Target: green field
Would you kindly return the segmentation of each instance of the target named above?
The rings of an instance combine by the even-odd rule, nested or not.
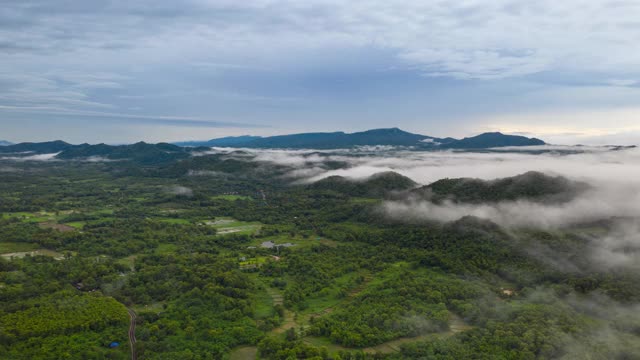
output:
[[[21,252],[27,252],[35,250],[38,248],[38,244],[26,243],[4,242],[0,242],[0,254],[12,253]]]
[[[212,221],[205,221],[205,224],[212,226],[217,230],[218,234],[222,235],[227,234],[242,234],[249,235],[254,234],[260,230],[262,224],[258,222],[251,222],[239,221],[232,218],[217,218]]]
[[[56,220],[59,216],[54,213],[47,212],[39,212],[33,213],[25,212],[3,213],[2,216],[4,218],[17,218],[23,221],[28,222],[43,222]]]
[[[241,200],[246,200],[250,201],[254,200],[252,197],[240,195],[216,195],[218,196],[213,196],[212,199],[218,199],[230,201]]]
[[[191,221],[187,219],[175,218],[159,218],[156,220],[163,222],[171,224],[190,224],[191,222]]]

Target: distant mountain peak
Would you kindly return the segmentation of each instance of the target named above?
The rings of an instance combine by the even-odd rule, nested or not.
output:
[[[46,154],[57,153],[65,150],[74,146],[61,140],[56,140],[54,141],[42,142],[38,143],[34,142],[28,142],[16,144],[2,146],[0,149],[0,153],[13,153],[30,152],[38,154]]]
[[[321,132],[280,135],[267,137],[251,136],[246,135],[233,137],[225,137],[202,142],[187,142],[175,143],[175,145],[193,147],[202,146],[217,147],[282,148],[332,149],[382,145],[387,146],[402,146],[415,148],[436,150],[441,149],[479,149],[508,146],[541,145],[545,144],[542,140],[526,138],[522,136],[506,135],[500,132],[488,132],[472,137],[460,140],[448,137],[440,138],[408,132],[397,127],[379,128],[350,133],[340,132]]]
[[[518,146],[534,146],[545,145],[546,143],[540,139],[527,137],[518,135],[507,135],[500,132],[486,132],[479,135],[462,139],[448,143],[443,147],[455,149],[484,149],[497,147]]]
[[[244,135],[239,136],[230,136],[218,138],[211,139],[206,141],[194,141],[178,142],[173,144],[175,145],[189,147],[199,147],[203,146],[214,147],[239,147],[243,144],[263,137],[258,136]]]

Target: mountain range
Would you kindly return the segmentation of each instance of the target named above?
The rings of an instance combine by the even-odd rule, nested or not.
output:
[[[359,146],[404,146],[421,150],[464,149],[468,150],[510,146],[545,145],[542,140],[498,133],[487,133],[460,140],[452,138],[439,138],[406,132],[397,128],[377,129],[354,133],[335,132],[329,133],[308,133],[267,137],[245,136],[219,138],[204,142],[186,142],[174,144],[165,143],[151,144],[143,142],[128,145],[86,144],[74,145],[60,140],[36,143],[29,142],[0,146],[0,154],[10,154],[14,156],[24,157],[41,154],[55,154],[57,159],[76,159],[96,157],[109,160],[130,159],[142,164],[151,164],[186,158],[193,152],[207,151],[211,147],[262,148],[326,149],[349,148]]]
[[[353,133],[338,132],[318,133],[306,133],[265,137],[249,136],[225,137],[199,142],[195,141],[174,143],[180,146],[235,147],[252,148],[338,149],[359,146],[370,146],[381,145],[414,147],[420,149],[484,149],[496,147],[545,145],[545,142],[539,139],[521,136],[507,135],[497,132],[486,133],[460,140],[451,137],[441,138],[407,132],[397,128],[388,128],[386,129],[376,129]]]
[[[10,155],[13,157],[27,157],[40,154],[56,154],[54,158],[64,160],[97,158],[109,160],[131,160],[139,164],[148,165],[163,163],[190,157],[191,152],[205,150],[209,148],[188,148],[166,143],[150,144],[143,142],[128,145],[86,144],[75,145],[67,143],[63,141],[58,140],[56,141],[37,143],[23,143],[5,146],[0,147],[0,154]]]
[[[14,144],[10,142],[5,140],[0,140],[0,146],[7,146],[12,145]]]

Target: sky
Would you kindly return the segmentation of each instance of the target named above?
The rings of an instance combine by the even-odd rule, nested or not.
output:
[[[269,135],[316,131],[359,131],[373,128],[394,127],[426,135],[464,137],[491,130],[539,137],[554,144],[640,144],[640,2],[633,0],[457,0],[364,0],[360,1],[222,0],[85,1],[81,0],[3,0],[0,9],[0,139],[16,142],[60,139],[75,143],[201,140],[232,135]]]

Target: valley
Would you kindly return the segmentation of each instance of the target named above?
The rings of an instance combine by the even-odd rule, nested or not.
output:
[[[159,162],[136,157],[116,162],[65,160],[28,161],[0,160],[12,172],[4,172],[0,188],[0,348],[7,359],[107,358],[112,359],[287,359],[291,358],[342,359],[468,358],[531,359],[571,358],[587,349],[603,360],[610,351],[624,357],[638,352],[637,315],[633,310],[640,300],[640,284],[635,267],[635,218],[595,214],[548,223],[542,211],[535,217],[517,214],[529,209],[571,213],[574,206],[594,197],[594,185],[561,176],[531,171],[495,180],[445,179],[425,184],[387,168],[358,180],[347,176],[347,172],[371,164],[401,163],[395,154],[304,154],[295,162],[264,160],[257,155],[226,151]],[[329,174],[339,169],[344,175],[329,175],[318,181],[301,181],[290,177],[306,167]],[[593,343],[594,336],[606,330],[620,342]],[[428,163],[428,155],[412,154],[418,164]],[[620,247],[616,239],[629,239]]]

